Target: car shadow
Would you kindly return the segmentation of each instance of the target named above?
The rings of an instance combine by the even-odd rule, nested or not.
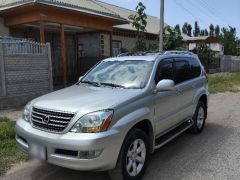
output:
[[[218,124],[212,123],[208,123],[205,129],[201,134],[197,135],[193,135],[188,133],[184,133],[179,136],[161,148],[155,151],[152,155],[149,164],[148,168],[144,177],[144,180],[154,180],[185,179],[184,177],[189,177],[193,171],[195,171],[198,166],[206,161],[211,161],[212,158],[214,158],[214,154],[220,149],[223,141],[231,134],[231,130],[227,127]],[[47,164],[42,164],[41,166],[37,167],[32,171],[31,175],[31,179],[46,180],[50,180],[54,179],[61,180],[78,180],[82,179],[87,180],[110,180],[107,172],[85,172],[72,170],[51,165]]]

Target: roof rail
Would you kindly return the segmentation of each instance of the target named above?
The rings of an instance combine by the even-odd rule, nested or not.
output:
[[[119,54],[117,57],[128,56],[140,56],[155,55],[159,55],[163,53],[156,51],[142,51],[140,52],[128,52]]]
[[[195,54],[189,51],[166,51],[165,50],[164,55],[175,54],[191,55],[195,55]]]
[[[140,52],[128,52],[119,54],[117,57],[130,56],[141,56],[156,55],[156,56],[163,55],[170,55],[172,54],[179,55],[183,54],[181,55],[195,55],[195,54],[189,51],[165,51],[161,52],[157,51],[144,51]]]

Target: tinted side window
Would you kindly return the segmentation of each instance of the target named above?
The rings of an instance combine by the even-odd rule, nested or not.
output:
[[[191,79],[190,76],[190,66],[188,62],[183,60],[184,61],[180,60],[182,61],[177,61],[174,63],[175,71],[175,83],[177,84],[185,81]]]
[[[158,67],[157,73],[155,79],[156,84],[161,80],[165,79],[169,79],[174,80],[173,67],[173,63],[169,61],[161,63],[160,63]]]
[[[191,67],[191,78],[195,78],[199,76],[200,76],[201,70],[201,68],[199,62],[194,58],[188,60]]]

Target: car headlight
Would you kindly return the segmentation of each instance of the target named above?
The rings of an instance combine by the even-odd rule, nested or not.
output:
[[[108,128],[112,119],[113,113],[113,111],[111,110],[105,110],[103,111],[99,111],[87,114],[81,117],[75,124],[70,131],[70,132],[79,133],[94,133],[106,131]]]
[[[31,109],[30,104],[29,102],[25,107],[23,113],[23,117],[22,117],[25,121],[29,122],[30,120],[30,107]]]

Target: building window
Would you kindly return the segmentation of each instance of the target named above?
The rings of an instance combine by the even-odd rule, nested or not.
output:
[[[112,48],[113,54],[112,52],[113,56],[117,56],[117,55],[121,54],[122,44],[122,42],[120,41],[113,40],[112,44]]]

